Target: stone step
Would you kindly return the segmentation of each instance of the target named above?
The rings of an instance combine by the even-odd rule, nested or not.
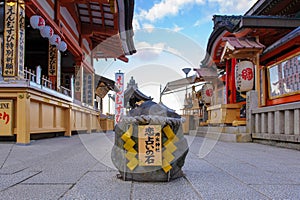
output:
[[[246,126],[230,127],[226,126],[228,127],[198,127],[198,129],[197,130],[193,130],[189,132],[189,135],[199,136],[222,141],[229,142],[251,142],[252,140],[251,134],[247,133],[246,132]]]

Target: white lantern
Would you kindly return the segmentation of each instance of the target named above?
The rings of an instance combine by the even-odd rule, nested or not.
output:
[[[252,62],[250,61],[240,61],[235,67],[235,80],[236,90],[240,92],[244,92],[252,90],[252,89],[254,85],[254,66]]]
[[[46,25],[43,29],[40,30],[40,34],[41,34],[43,38],[48,38],[49,39],[53,36],[54,32],[52,28],[51,27]]]
[[[63,41],[62,40],[58,47],[59,50],[63,52],[67,50],[67,44]]]
[[[55,45],[57,48],[61,42],[61,38],[56,34],[54,34],[50,39],[50,43],[51,45]]]
[[[202,88],[201,92],[202,100],[206,103],[210,103],[212,102],[213,94],[213,85],[209,83],[206,83]]]
[[[45,20],[40,16],[36,15],[32,15],[34,16],[31,16],[30,20],[30,24],[33,29],[40,29],[40,30],[44,28],[45,24]]]

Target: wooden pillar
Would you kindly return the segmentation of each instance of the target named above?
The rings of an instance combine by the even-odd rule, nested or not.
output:
[[[91,133],[92,131],[92,115],[93,114],[89,113],[87,115],[87,133]]]
[[[65,118],[66,122],[66,128],[65,126],[66,130],[64,136],[69,137],[72,135],[72,121],[73,123],[72,108],[70,107],[66,109],[65,113],[66,119]]]
[[[17,122],[17,144],[29,144],[30,142],[30,95],[27,93],[18,93],[17,102],[17,118],[16,116]]]
[[[231,91],[230,86],[231,85],[230,78],[230,68],[229,64],[230,66],[230,61],[228,60],[226,60],[226,75],[225,82],[226,86],[225,84],[226,90],[226,92],[225,96],[226,94],[226,99],[224,103],[226,104],[230,103],[229,97],[230,99],[229,91]]]
[[[233,104],[231,103],[236,103],[236,93],[235,78],[235,72],[236,60],[234,57],[231,61],[231,78],[230,76],[231,80],[230,78],[231,84],[231,96],[230,103]]]
[[[262,78],[261,76],[262,83],[261,84],[262,93],[261,106],[265,106],[266,105],[267,91],[267,86],[266,82],[267,83],[266,73],[266,69],[267,68],[263,67],[261,69]]]
[[[258,94],[258,106],[261,107],[261,90],[260,86],[261,88],[260,81],[260,68],[259,57],[259,53],[256,54],[255,63],[255,70],[256,68],[255,77],[255,88]]]
[[[25,41],[25,4],[23,0],[19,0],[16,2],[6,2],[5,5],[4,34],[4,59],[3,73],[3,77],[6,77],[12,79],[24,79],[24,63]]]

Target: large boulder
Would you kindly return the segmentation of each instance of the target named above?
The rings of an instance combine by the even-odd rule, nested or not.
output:
[[[115,127],[115,143],[113,148],[111,157],[114,164],[120,173],[120,177],[124,180],[145,181],[168,181],[183,176],[182,168],[184,164],[186,156],[188,152],[188,143],[184,136],[182,129],[182,120],[180,116],[172,110],[161,104],[157,104],[152,101],[147,101],[130,111],[128,116],[122,118],[120,122]],[[148,166],[142,165],[139,156],[142,156],[139,151],[139,139],[138,135],[139,130],[139,126],[150,126],[152,125],[160,125],[157,127],[161,128],[161,133],[159,141],[161,141],[161,157],[162,163],[158,166]]]

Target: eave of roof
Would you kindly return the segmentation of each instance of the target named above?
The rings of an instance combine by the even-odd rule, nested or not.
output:
[[[65,6],[66,6],[78,15],[82,37],[88,38],[92,42],[93,56],[95,58],[113,58],[128,62],[128,58],[125,56],[136,53],[133,40],[133,34],[132,23],[134,11],[134,0],[116,0],[118,1],[110,0],[65,0],[60,3]]]
[[[248,30],[255,29],[260,29],[258,28],[268,29],[268,28],[289,30],[291,31],[299,26],[300,26],[300,19],[294,18],[281,17],[265,16],[221,16],[217,15],[213,17],[215,25],[214,30],[211,34],[208,42],[207,49],[207,53],[204,59],[201,63],[201,67],[206,67],[212,65],[212,61],[211,57],[214,53],[214,48],[216,48],[216,44],[221,42],[222,38],[227,35],[237,33],[244,29],[251,28]]]

